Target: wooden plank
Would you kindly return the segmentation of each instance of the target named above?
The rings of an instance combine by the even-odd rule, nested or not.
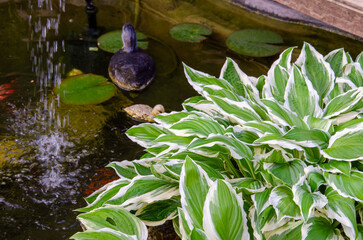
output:
[[[338,28],[342,30],[353,34],[363,39],[363,0],[298,0],[300,1],[292,0],[273,0],[280,3],[305,14]]]

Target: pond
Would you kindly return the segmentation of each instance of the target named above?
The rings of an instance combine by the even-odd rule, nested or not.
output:
[[[158,0],[132,1],[100,0],[95,2],[98,7],[97,22],[104,32],[120,29],[125,22],[133,23],[137,30],[147,35],[149,43],[147,51],[155,59],[157,74],[152,84],[140,93],[119,91],[112,99],[102,104],[77,106],[62,104],[52,91],[71,69],[76,68],[86,73],[94,73],[108,77],[107,69],[111,54],[98,49],[96,38],[86,35],[87,19],[84,0],[57,1],[47,0],[0,0],[0,47],[3,53],[0,62],[0,239],[52,239],[67,239],[81,228],[76,220],[77,213],[72,210],[86,205],[83,198],[115,176],[109,171],[105,170],[105,166],[112,161],[137,159],[143,152],[142,148],[131,142],[123,133],[130,127],[138,123],[127,116],[121,109],[134,103],[163,104],[167,112],[181,109],[181,104],[186,98],[196,95],[183,75],[182,62],[196,69],[217,76],[227,56],[233,58],[248,75],[257,76],[264,75],[277,56],[258,58],[243,56],[229,50],[224,43],[229,34],[239,29],[252,28],[270,30],[282,35],[284,42],[283,47],[302,46],[303,40],[311,43],[323,54],[343,46],[354,58],[363,48],[362,42],[321,30],[267,18],[244,10],[224,1],[202,0]],[[174,40],[169,33],[170,27],[183,22],[207,25],[214,31],[205,42],[191,43]]]

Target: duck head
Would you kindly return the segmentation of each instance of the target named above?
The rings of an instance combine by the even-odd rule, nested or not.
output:
[[[127,23],[123,25],[122,33],[123,49],[125,52],[129,53],[135,51],[136,47],[137,41],[136,33],[132,25],[133,24]]]

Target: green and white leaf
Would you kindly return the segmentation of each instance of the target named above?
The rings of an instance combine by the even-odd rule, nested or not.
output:
[[[203,228],[208,239],[235,240],[246,239],[250,238],[248,230],[246,214],[243,208],[243,203],[242,196],[237,194],[230,184],[222,180],[216,180],[210,188],[205,201],[203,212]]]
[[[329,93],[333,90],[334,86],[334,81],[335,77],[334,72],[331,67],[330,64],[325,61],[323,56],[318,52],[310,44],[305,42],[302,50],[300,55],[296,61],[296,64],[301,68],[302,72],[311,82],[314,88],[317,92],[320,98],[320,101],[327,97]]]
[[[278,186],[273,189],[270,195],[269,201],[274,208],[276,212],[278,221],[282,220],[286,218],[289,218],[297,220],[301,219],[300,210],[299,206],[293,201],[293,193],[291,189],[289,187],[285,186]]]
[[[354,199],[354,200],[359,202],[363,202],[363,187],[362,183],[363,179],[363,173],[359,171],[356,171],[352,170],[350,174],[351,175],[339,174],[335,174],[327,172],[324,172],[324,176],[328,184],[334,189],[339,192],[339,194],[347,198],[349,198]]]
[[[326,188],[325,195],[328,199],[328,203],[326,206],[326,210],[329,218],[335,219],[341,223],[343,227],[345,233],[350,239],[354,239],[357,235],[357,229],[356,214],[354,200],[342,196],[336,191],[332,188]]]
[[[145,123],[130,128],[130,129],[126,131],[126,135],[134,142],[138,143],[141,146],[145,148],[154,146],[154,142],[153,141],[161,135],[164,134],[172,134],[170,131],[156,124]]]
[[[328,62],[330,65],[335,74],[335,77],[341,77],[343,72],[343,68],[348,62],[346,54],[343,48],[339,48],[341,49],[336,49],[327,54],[324,58],[326,62]]]
[[[206,172],[191,159],[187,157],[183,166],[180,177],[180,182],[179,186],[180,190],[182,208],[187,222],[190,229],[196,228],[203,229],[203,209],[207,194],[212,182],[207,175]]]
[[[265,232],[266,239],[269,240],[290,240],[292,239],[297,240],[301,240],[301,233],[302,221],[292,221],[288,222],[284,225],[275,229],[274,230]]]
[[[310,116],[319,117],[322,115],[322,111],[319,105],[319,96],[312,84],[302,73],[296,65],[293,65],[291,74],[287,82],[286,87],[284,98],[285,102],[284,106],[297,114],[300,118],[304,118],[306,116]]]
[[[304,162],[300,160],[296,159],[285,163],[264,163],[263,165],[266,170],[274,176],[289,186],[293,186],[293,185],[297,184],[300,179],[304,174],[304,169],[306,166]]]
[[[330,101],[325,108],[324,113],[324,118],[331,118],[337,116],[350,110],[354,108],[355,105],[361,103],[363,100],[363,87],[359,87],[358,89],[353,89],[346,92],[337,96]]]
[[[79,240],[138,240],[135,236],[131,236],[112,229],[106,228],[98,230],[93,230],[82,232],[78,232],[72,236],[71,237],[70,239]]]
[[[358,63],[349,63],[351,64],[347,64],[344,68],[344,70],[342,78],[344,78],[350,80],[354,85],[349,84],[351,88],[362,87],[363,87],[363,71],[361,65]]]
[[[361,160],[363,159],[363,123],[360,123],[351,128],[346,128],[342,130],[337,132],[330,137],[329,144],[327,148],[322,150],[321,153],[324,157],[331,159],[340,160],[350,161]]]
[[[339,230],[334,227],[331,220],[323,217],[312,217],[314,218],[310,218],[305,224],[304,223],[301,230],[302,234],[302,240],[314,240],[318,239],[331,240],[343,240],[343,236],[341,235]]]

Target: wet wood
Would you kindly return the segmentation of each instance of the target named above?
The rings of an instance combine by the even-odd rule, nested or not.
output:
[[[363,0],[302,0],[298,1],[294,0],[274,0],[280,3],[305,14],[345,31],[355,35],[363,39]]]

